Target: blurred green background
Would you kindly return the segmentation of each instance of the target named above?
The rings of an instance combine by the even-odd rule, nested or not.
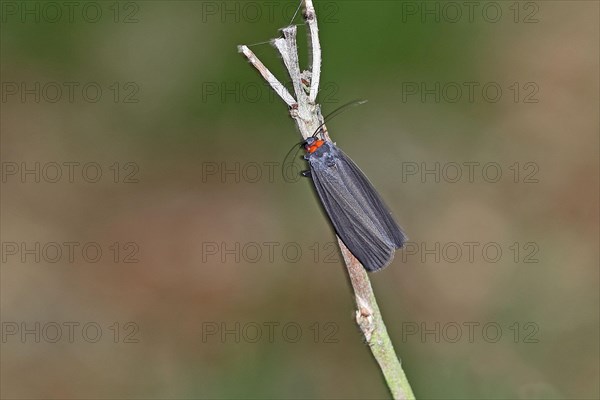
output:
[[[262,42],[276,37],[297,6],[297,2],[165,1],[48,3],[1,1],[2,161],[1,396],[8,399],[155,398],[259,398],[376,399],[390,397],[378,368],[353,321],[353,297],[329,227],[307,180],[285,182],[278,173],[286,151],[300,139],[284,103],[270,93],[257,73],[237,51],[236,45]],[[460,2],[316,1],[323,52],[321,104],[325,113],[357,97],[370,101],[327,124],[332,137],[367,173],[411,238],[410,246],[385,270],[370,276],[390,334],[418,398],[599,398],[598,146],[599,118],[599,3],[590,1],[474,2],[471,9]],[[265,43],[251,48],[281,80],[288,79],[274,48]],[[306,69],[306,27],[299,25],[299,44]]]

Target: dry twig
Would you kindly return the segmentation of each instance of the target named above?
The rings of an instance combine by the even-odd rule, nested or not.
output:
[[[279,51],[293,83],[295,99],[281,83],[264,65],[246,45],[239,46],[239,50],[261,74],[273,89],[286,103],[290,108],[290,114],[295,121],[304,139],[308,138],[323,122],[320,106],[315,103],[318,94],[321,68],[321,52],[316,15],[312,0],[304,0],[305,8],[304,17],[309,30],[312,59],[312,70],[300,72],[296,42],[296,26],[290,26],[282,29],[283,37],[275,39],[271,42]],[[388,334],[366,271],[360,263],[338,237],[338,240],[354,292],[357,307],[356,320],[374,357],[378,363],[393,397],[397,399],[414,399],[414,395],[406,376],[397,357]],[[329,139],[327,129],[323,126],[324,135]]]

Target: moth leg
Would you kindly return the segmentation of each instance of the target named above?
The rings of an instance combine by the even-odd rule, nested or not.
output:
[[[309,170],[304,170],[303,172],[302,170],[300,174],[304,177],[311,177],[311,171]]]

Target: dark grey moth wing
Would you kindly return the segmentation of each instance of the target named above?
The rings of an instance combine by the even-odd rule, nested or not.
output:
[[[394,253],[397,248],[401,248],[406,240],[404,233],[394,220],[389,210],[370,182],[354,162],[332,143],[328,142],[308,157],[312,177],[316,190],[337,234],[348,248],[359,260],[368,271],[376,271],[388,265],[393,259]]]

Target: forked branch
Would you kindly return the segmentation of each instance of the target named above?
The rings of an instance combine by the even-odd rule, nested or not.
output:
[[[312,135],[323,122],[320,106],[316,104],[321,72],[321,51],[316,14],[312,0],[304,0],[305,9],[304,18],[309,30],[312,61],[312,70],[300,72],[296,40],[297,26],[289,26],[282,29],[283,37],[275,39],[271,42],[279,51],[292,81],[295,94],[295,99],[282,84],[264,65],[246,45],[239,46],[239,51],[243,53],[249,61],[290,108],[290,114],[295,121],[304,139]],[[414,395],[388,334],[366,271],[365,269],[338,237],[338,241],[347,269],[357,305],[356,320],[374,357],[378,363],[394,399],[414,399]],[[326,127],[323,125],[324,136],[329,139]]]

